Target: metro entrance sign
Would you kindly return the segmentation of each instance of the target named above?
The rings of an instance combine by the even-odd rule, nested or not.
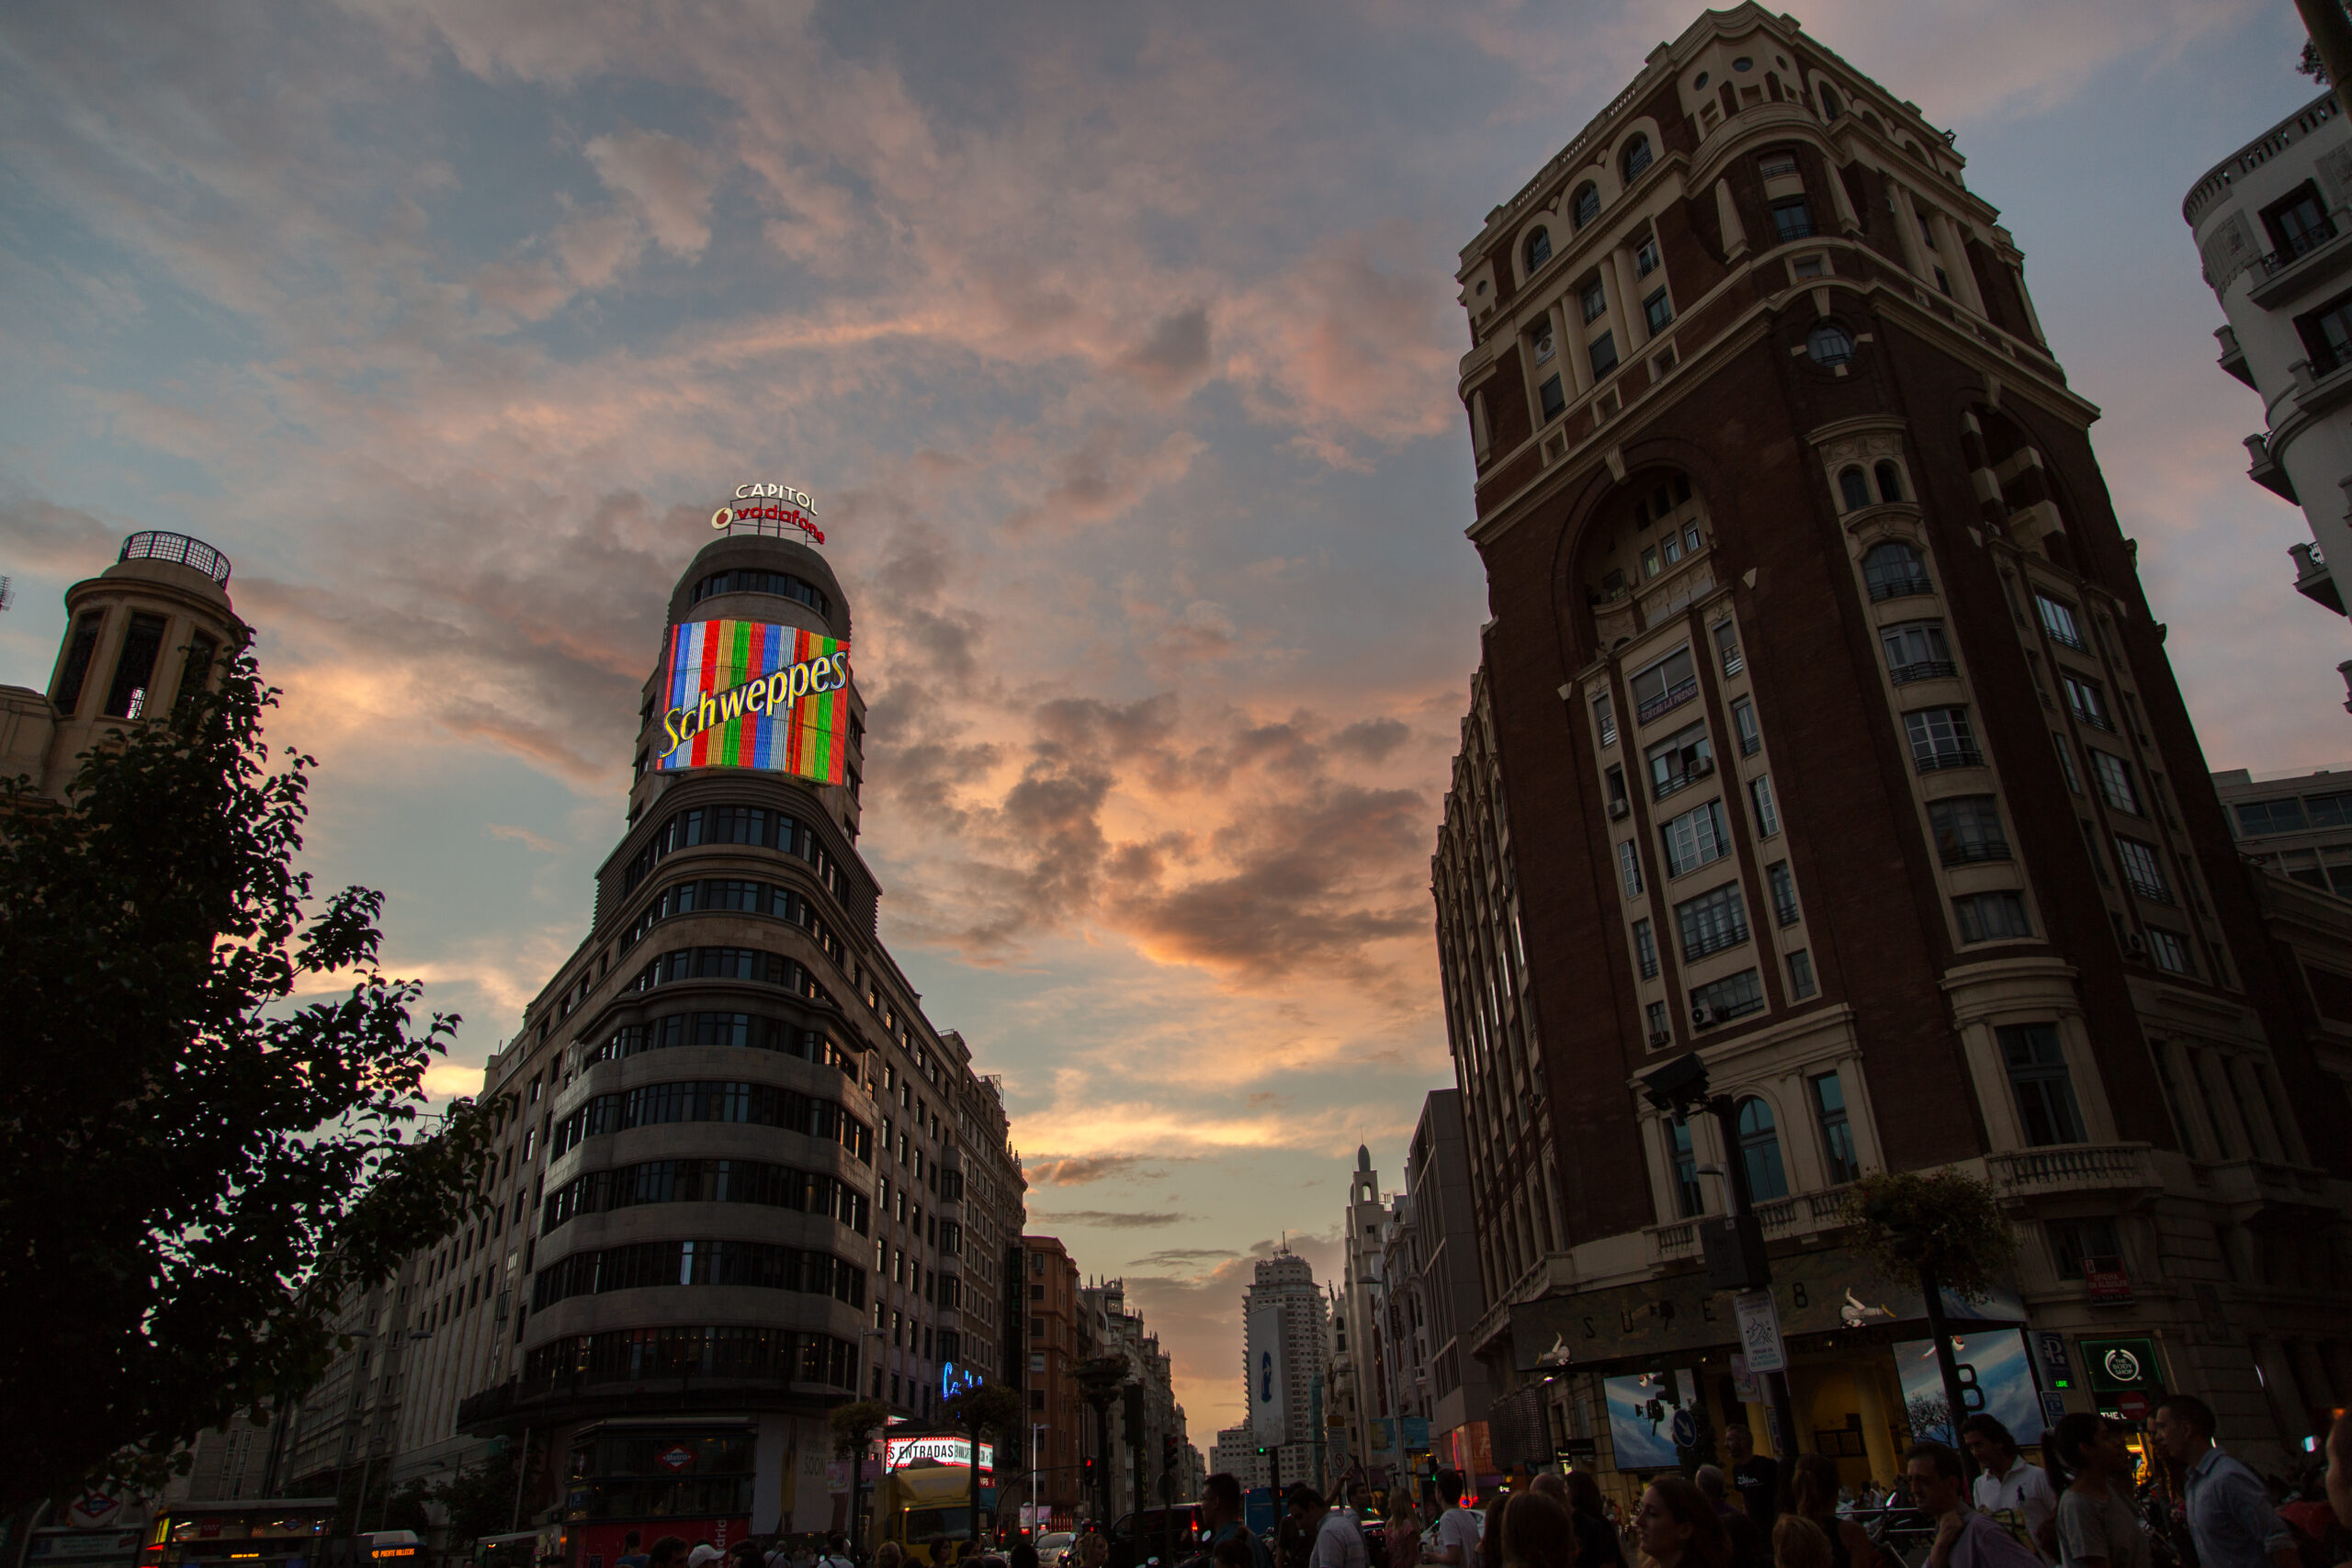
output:
[[[662,1463],[673,1471],[682,1471],[694,1463],[695,1454],[682,1445],[675,1445],[657,1457]]]

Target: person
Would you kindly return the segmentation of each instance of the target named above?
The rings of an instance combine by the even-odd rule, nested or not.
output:
[[[874,1568],[904,1568],[905,1555],[900,1544],[892,1540],[884,1540],[876,1549],[874,1556]],[[829,1555],[824,1561],[829,1564],[831,1560]]]
[[[1479,1568],[1504,1568],[1502,1524],[1511,1495],[1506,1488],[1496,1492],[1488,1500],[1482,1516],[1482,1525],[1477,1551]]]
[[[707,1540],[696,1541],[686,1558],[686,1568],[713,1568],[724,1561],[726,1555],[719,1549]]]
[[[1266,1551],[1253,1533],[1245,1529],[1237,1533],[1213,1544],[1209,1560],[1218,1568],[1262,1568],[1257,1558]]]
[[[1420,1515],[1410,1502],[1397,1499],[1385,1524],[1385,1562],[1397,1568],[1414,1568],[1419,1558]]]
[[[683,1538],[673,1535],[659,1538],[652,1543],[649,1554],[649,1568],[684,1568],[688,1553],[688,1542]]]
[[[818,1559],[815,1568],[854,1568],[849,1552],[846,1538],[841,1532],[831,1532],[826,1537],[826,1551]],[[905,1555],[902,1548],[899,1553],[899,1562],[904,1563]],[[876,1568],[882,1568],[877,1551]],[[887,1541],[884,1545],[897,1545]]]
[[[1793,1511],[1810,1520],[1824,1533],[1832,1568],[1879,1568],[1880,1554],[1867,1529],[1839,1509],[1840,1480],[1836,1461],[1824,1454],[1800,1454],[1792,1464],[1792,1503]]]
[[[638,1530],[631,1529],[625,1532],[622,1553],[616,1559],[615,1568],[649,1568],[649,1556],[640,1546],[641,1537]]]
[[[764,1568],[764,1553],[756,1539],[747,1537],[733,1543],[727,1551],[724,1557],[728,1568]]]
[[[1074,1550],[1080,1568],[1102,1568],[1108,1557],[1108,1540],[1100,1530],[1091,1529],[1080,1537]]]
[[[1437,1490],[1445,1506],[1435,1525],[1436,1546],[1422,1554],[1425,1562],[1445,1564],[1449,1568],[1476,1568],[1484,1521],[1476,1512],[1462,1506],[1464,1480],[1460,1472],[1448,1469],[1438,1472]]]
[[[1729,1546],[1731,1568],[1770,1568],[1769,1539],[1754,1518],[1730,1502],[1726,1473],[1718,1465],[1703,1464],[1693,1472],[1692,1481],[1710,1506],[1716,1511]]]
[[[1204,1528],[1206,1532],[1205,1549],[1210,1558],[1216,1559],[1219,1547],[1229,1541],[1242,1541],[1241,1551],[1248,1554],[1248,1568],[1274,1568],[1269,1548],[1245,1525],[1243,1494],[1238,1479],[1228,1472],[1217,1472],[1205,1478],[1199,1505]]]
[[[2054,1561],[2058,1555],[2054,1524],[2059,1496],[2042,1468],[2022,1461],[2019,1448],[2007,1427],[1995,1416],[1982,1412],[1964,1418],[1960,1427],[1962,1441],[1981,1469],[1972,1489],[1974,1506]]]
[[[2041,1568],[2041,1559],[1995,1520],[1976,1511],[1964,1495],[1962,1466],[1957,1451],[1939,1442],[1920,1441],[1906,1451],[1905,1473],[1915,1506],[1938,1521],[1938,1531],[1925,1568]]]
[[[1776,1522],[1770,1542],[1775,1568],[1832,1568],[1832,1543],[1830,1536],[1815,1521],[1799,1511],[1787,1512]]]
[[[1578,1538],[1581,1568],[1626,1568],[1623,1540],[1611,1511],[1613,1505],[1604,1498],[1594,1477],[1582,1470],[1571,1471],[1564,1479]]]
[[[1781,1472],[1778,1461],[1756,1454],[1751,1432],[1745,1423],[1727,1424],[1723,1435],[1724,1450],[1730,1462],[1729,1473],[1750,1518],[1761,1532],[1769,1536],[1780,1511]]]
[[[2135,1507],[2133,1481],[2136,1461],[2127,1443],[2128,1429],[2120,1423],[2091,1413],[2076,1412],[2061,1418],[2044,1444],[2065,1483],[2054,1516],[2054,1536],[2068,1568],[2151,1568],[2152,1548]]]
[[[2265,1568],[2266,1562],[2280,1568],[2301,1568],[2290,1529],[2270,1504],[2266,1487],[2250,1469],[2215,1446],[2215,1418],[2210,1406],[2193,1395],[2175,1393],[2159,1401],[2150,1426],[2154,1447],[2183,1470],[2187,1522],[2201,1568]]]
[[[1501,1550],[1505,1568],[1579,1568],[1579,1543],[1561,1477],[1548,1473],[1535,1478],[1526,1492],[1511,1499],[1500,1522]],[[1545,1482],[1559,1483],[1555,1489],[1543,1486]]]
[[[1645,1489],[1634,1520],[1635,1544],[1653,1568],[1729,1568],[1729,1544],[1714,1507],[1694,1483],[1678,1475],[1661,1477]]]
[[[1303,1482],[1292,1485],[1285,1494],[1286,1509],[1311,1544],[1305,1561],[1306,1568],[1369,1568],[1368,1552],[1360,1527],[1342,1511],[1331,1509],[1321,1494]]]
[[[1008,1568],[1040,1568],[1040,1558],[1035,1547],[1030,1540],[1024,1539],[1016,1542],[1011,1547],[1007,1555]]]

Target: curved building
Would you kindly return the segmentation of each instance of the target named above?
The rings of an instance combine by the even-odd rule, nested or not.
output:
[[[554,1507],[570,1524],[574,1562],[620,1556],[625,1530],[711,1539],[842,1525],[846,1500],[829,1494],[830,1407],[856,1396],[880,1398],[916,1423],[933,1412],[950,1368],[1000,1373],[997,1347],[967,1330],[967,1310],[1001,1295],[999,1267],[963,1246],[967,1176],[979,1166],[1017,1207],[1020,1182],[993,1082],[976,1077],[960,1038],[934,1031],[876,933],[878,886],[856,851],[864,705],[850,671],[850,605],[830,566],[813,547],[744,520],[704,547],[674,587],[660,658],[643,690],[627,829],[599,872],[591,932],[527,1010],[523,1032],[488,1064],[485,1089],[520,1107],[498,1156],[495,1216],[416,1260],[379,1337],[407,1347],[393,1483],[471,1461],[493,1435],[529,1445],[527,1513]],[[384,1376],[362,1400],[391,1397]]]
[[[218,659],[242,647],[249,634],[226,592],[232,564],[219,551],[185,535],[144,531],[126,538],[114,566],[66,590],[67,627],[46,694],[16,687],[0,688],[0,777],[29,776],[42,795],[58,795],[72,780],[80,758],[103,733],[136,720],[158,716],[201,692]]]

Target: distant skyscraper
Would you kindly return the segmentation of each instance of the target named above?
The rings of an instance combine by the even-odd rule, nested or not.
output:
[[[1256,1262],[1254,1283],[1244,1292],[1245,1359],[1250,1427],[1261,1444],[1279,1449],[1283,1483],[1311,1478],[1316,1392],[1329,1365],[1329,1313],[1306,1260],[1285,1250]]]

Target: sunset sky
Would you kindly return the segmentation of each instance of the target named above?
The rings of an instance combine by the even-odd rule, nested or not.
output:
[[[356,0],[300,6],[14,6],[0,13],[0,551],[17,602],[0,620],[0,682],[44,685],[64,623],[60,595],[141,527],[187,531],[222,548],[283,704],[272,733],[319,756],[310,863],[322,883],[384,888],[390,965],[466,1019],[437,1089],[461,1093],[587,922],[591,874],[619,834],[638,688],[655,659],[667,591],[739,481],[778,480],[813,491],[856,620],[855,669],[871,707],[863,849],[884,884],[883,931],[933,1016],[1004,1079],[1037,1232],[1064,1237],[1088,1275],[1120,1275],[1172,1351],[1196,1443],[1240,1417],[1238,1296],[1251,1260],[1288,1235],[1326,1278],[1357,1143],[1394,1187],[1423,1091],[1447,1082],[1427,876],[1485,606],[1454,367],[1469,342],[1452,276],[1459,246],[1697,13],[1688,4],[683,5],[610,0]],[[2218,313],[2178,208],[2191,182],[2312,96],[2288,0],[1839,0],[1802,12],[1810,31],[1957,134],[1971,186],[2005,210],[2057,355],[2105,416],[2093,434],[2214,767],[2295,770],[2352,759],[2339,677],[2346,626],[2293,594],[2286,546],[2308,536],[2295,513],[2244,479],[2258,400],[2213,366]]]

